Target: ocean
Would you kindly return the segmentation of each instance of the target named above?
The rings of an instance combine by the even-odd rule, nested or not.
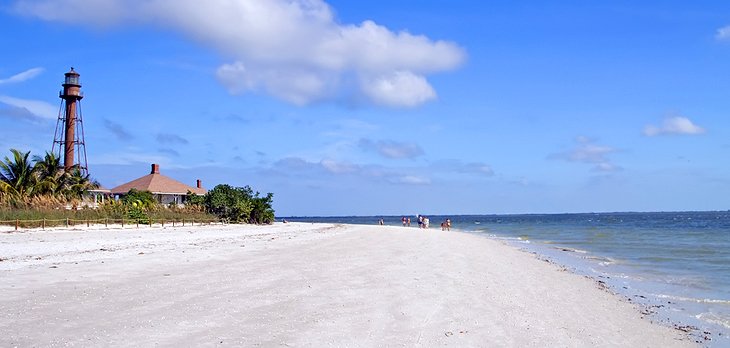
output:
[[[707,346],[730,346],[730,211],[710,212],[604,213],[497,215],[428,215],[432,229],[440,230],[439,224],[447,218],[451,219],[453,229],[505,241],[520,248],[563,266],[578,274],[589,276],[604,283],[612,291],[639,305],[651,320],[692,332],[693,337]],[[387,225],[401,226],[401,216],[370,216],[366,217],[286,217],[289,221],[361,224],[377,224],[380,218]],[[411,228],[417,228],[416,217],[411,214]]]

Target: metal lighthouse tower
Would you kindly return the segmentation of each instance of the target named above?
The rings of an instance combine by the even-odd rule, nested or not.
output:
[[[80,90],[81,85],[79,75],[72,67],[70,71],[65,74],[65,79],[63,85],[63,90],[58,94],[62,100],[56,127],[52,152],[57,155],[59,159],[63,157],[63,165],[64,171],[69,172],[74,168],[78,168],[82,175],[88,175],[88,169],[82,116],[80,106],[80,102],[83,97],[83,93]]]

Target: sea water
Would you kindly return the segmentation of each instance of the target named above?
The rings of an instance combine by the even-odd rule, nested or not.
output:
[[[690,330],[695,338],[710,346],[730,346],[730,211],[714,212],[610,213],[500,215],[455,215],[449,216],[429,215],[431,229],[440,229],[439,224],[447,218],[452,220],[452,229],[504,240],[523,249],[564,266],[575,272],[599,280],[611,290],[638,304],[649,318],[677,328]],[[286,218],[292,221],[347,223],[355,224],[377,224],[382,217],[386,225],[401,225],[401,216],[375,216],[371,217],[328,217]],[[417,228],[417,218],[410,214],[412,228]]]

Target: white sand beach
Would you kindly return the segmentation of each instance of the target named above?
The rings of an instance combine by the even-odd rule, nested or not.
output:
[[[362,226],[292,223],[269,226],[221,226],[71,230],[30,230],[0,234],[0,346],[194,346],[393,347],[397,346],[512,347],[680,347],[695,346],[682,332],[650,322],[632,304],[600,288],[595,281],[572,273],[498,241],[464,233],[386,226]]]

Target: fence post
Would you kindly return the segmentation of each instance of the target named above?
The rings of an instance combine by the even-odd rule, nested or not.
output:
[[[136,222],[136,228],[139,228],[139,219],[137,219]]]
[[[46,219],[44,218],[42,221],[42,229],[45,230],[46,223]]]
[[[87,229],[89,226],[89,220],[87,217],[86,221]]]
[[[183,217],[182,221],[182,225],[184,228],[185,224],[185,221]]]
[[[69,218],[66,218],[65,225],[65,227],[69,227]]]
[[[19,219],[16,219],[15,224],[15,230],[17,231],[19,227]]]
[[[161,225],[164,229],[164,217],[161,221]]]
[[[124,228],[124,218],[122,218],[121,221],[121,227]]]
[[[109,227],[108,226],[108,218],[105,218],[104,222],[105,220],[105,228]]]
[[[175,221],[173,218],[172,225],[174,228],[175,226]]]

